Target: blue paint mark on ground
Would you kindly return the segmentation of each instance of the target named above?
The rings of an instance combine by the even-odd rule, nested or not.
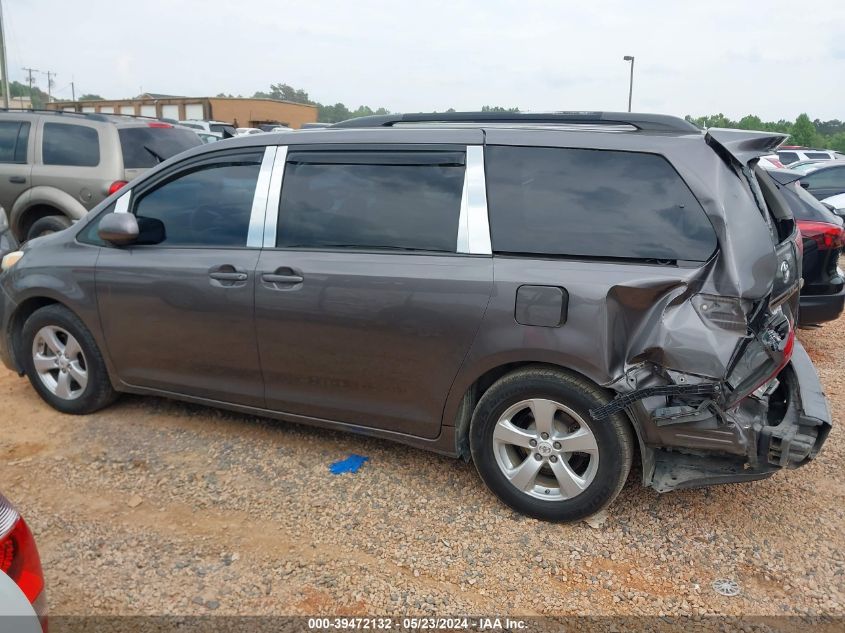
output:
[[[329,469],[332,474],[337,475],[345,473],[356,473],[362,467],[365,462],[369,460],[369,457],[353,454],[345,459],[335,462],[329,465]]]

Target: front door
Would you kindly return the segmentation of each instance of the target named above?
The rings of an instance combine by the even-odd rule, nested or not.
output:
[[[121,380],[131,385],[231,403],[261,407],[264,403],[253,318],[255,275],[260,249],[246,246],[254,198],[263,199],[267,191],[255,193],[263,155],[252,150],[246,153],[230,153],[176,166],[140,190],[132,191],[129,211],[137,216],[142,230],[141,243],[125,248],[102,247],[96,270],[98,304],[109,353]]]
[[[457,252],[464,186],[466,149],[379,151],[345,151],[293,150],[288,153],[274,244],[262,251],[256,278],[256,324],[268,409],[432,438],[439,434],[443,409],[451,385],[474,338],[490,296],[492,284],[492,257]]]

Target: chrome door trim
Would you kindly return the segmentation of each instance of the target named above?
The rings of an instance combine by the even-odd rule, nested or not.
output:
[[[466,147],[466,166],[460,213],[456,250],[460,253],[491,255],[492,251],[490,236],[486,192],[486,186],[484,166],[484,146],[471,145]]]
[[[130,189],[122,194],[115,202],[114,213],[128,213],[131,200],[132,189]]]
[[[268,202],[268,196],[271,184],[271,175],[277,150],[277,146],[267,146],[265,148],[256,184],[252,206],[247,238],[247,247],[258,248],[262,247]]]
[[[262,244],[264,248],[272,248],[276,246],[277,228],[281,193],[288,149],[288,146],[277,146],[272,171],[269,183],[269,193],[266,206],[267,210],[263,228],[263,237]]]

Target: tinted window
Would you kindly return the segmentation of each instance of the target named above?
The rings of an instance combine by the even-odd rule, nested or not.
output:
[[[196,133],[190,130],[171,127],[131,127],[119,129],[118,133],[121,143],[124,166],[126,169],[151,167],[187,149],[200,145],[202,141]]]
[[[161,243],[170,246],[245,246],[255,187],[260,167],[261,155],[233,156],[230,161],[200,165],[180,174],[153,190],[143,195],[135,205],[135,213],[138,218],[151,218],[163,222],[165,238]]]
[[[497,147],[486,148],[488,202],[494,251],[588,257],[704,261],[714,252],[717,243],[713,229],[703,210],[686,185],[666,160],[658,155],[628,152],[551,148]]]
[[[817,171],[811,173],[801,179],[805,183],[809,183],[810,188],[837,187],[845,187],[845,166],[841,167],[835,167]]]
[[[394,248],[455,252],[465,166],[454,164],[335,164],[305,163],[288,163],[284,178],[277,241],[278,247],[333,247]]]
[[[782,164],[787,165],[799,161],[800,158],[798,154],[794,152],[780,151],[782,152],[776,152]]]
[[[0,162],[7,163],[26,163],[27,157],[27,149],[30,126],[30,122],[2,121],[0,124]]]
[[[831,157],[829,153],[823,152],[805,152],[806,159],[830,159]]]
[[[45,123],[44,127],[43,150],[43,163],[50,165],[83,166],[97,166],[100,161],[99,143],[97,131],[90,127],[69,124]]]

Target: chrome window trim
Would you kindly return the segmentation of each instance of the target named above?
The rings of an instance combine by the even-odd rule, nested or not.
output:
[[[129,210],[131,199],[132,191],[133,190],[129,189],[122,194],[115,202],[114,213],[127,213]]]
[[[264,248],[272,248],[276,247],[277,230],[280,207],[280,200],[287,155],[288,150],[288,146],[278,146],[275,153],[275,157],[272,169],[272,174],[269,181],[269,193],[266,205],[267,211],[264,222],[263,240],[262,243]]]
[[[263,241],[272,173],[277,150],[277,146],[267,146],[265,148],[256,184],[250,217],[246,247],[261,248]]]
[[[479,145],[469,145],[466,151],[466,168],[458,235],[457,252],[462,253],[485,255],[492,255],[486,192],[486,184],[484,164],[484,147]]]

